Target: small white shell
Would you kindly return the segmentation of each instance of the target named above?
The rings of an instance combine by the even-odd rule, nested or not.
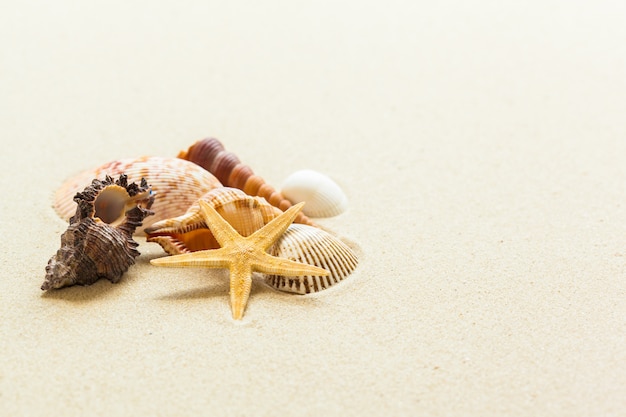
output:
[[[294,205],[304,200],[306,203],[303,209],[304,214],[311,217],[329,217],[337,215],[343,212],[347,207],[347,197],[341,189],[332,179],[325,175],[312,170],[301,170],[292,174],[284,181],[281,192],[286,199],[290,200]]]
[[[345,279],[356,267],[358,262],[357,257],[353,250],[335,236],[318,228],[300,224],[292,224],[275,244],[270,248],[269,254],[320,267],[330,272],[330,276],[311,276],[289,277],[274,275],[266,275],[265,280],[267,284],[279,290],[299,294],[306,294],[323,290]]]

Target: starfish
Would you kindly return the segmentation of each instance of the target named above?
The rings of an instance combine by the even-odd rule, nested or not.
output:
[[[230,270],[230,299],[233,318],[239,321],[242,317],[249,297],[252,281],[252,273],[256,271],[264,273],[288,276],[296,276],[311,275],[324,276],[329,275],[328,270],[287,259],[273,256],[266,252],[285,231],[294,220],[302,208],[304,202],[293,206],[248,237],[243,237],[208,203],[200,201],[200,205],[203,217],[220,246],[219,249],[204,250],[195,252],[151,260],[152,265],[168,267],[191,267],[226,268]]]

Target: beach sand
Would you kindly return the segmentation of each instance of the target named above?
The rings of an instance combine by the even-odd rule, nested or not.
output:
[[[0,223],[4,243],[0,256],[0,415],[45,416],[204,415],[227,416],[413,416],[417,415],[504,416],[622,415],[626,409],[626,77],[626,6],[612,2],[401,2],[258,2],[245,6],[227,2],[64,2],[8,2],[0,6],[0,135],[2,139]],[[227,271],[156,268],[149,261],[164,254],[159,246],[139,238],[141,255],[117,285],[103,280],[91,286],[41,292],[45,268],[67,226],[52,210],[52,194],[65,179],[79,171],[118,158],[145,155],[173,156],[207,135],[217,138],[275,187],[295,170],[311,168],[329,175],[347,192],[350,207],[342,215],[316,221],[356,245],[361,258],[356,272],[339,285],[311,296],[299,296],[273,291],[257,276],[243,321],[231,319]]]

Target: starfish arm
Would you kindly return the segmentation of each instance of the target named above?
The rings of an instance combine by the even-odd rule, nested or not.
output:
[[[243,316],[249,297],[252,283],[252,269],[249,263],[245,262],[235,262],[230,269],[230,298],[232,315],[235,320],[240,320]]]
[[[304,201],[293,206],[247,238],[256,242],[256,245],[266,251],[286,230],[292,223],[304,205]]]
[[[207,202],[200,200],[199,203],[205,220],[207,225],[213,234],[218,243],[223,247],[229,242],[241,238],[241,235]]]
[[[150,263],[153,265],[167,267],[197,267],[220,268],[228,268],[232,259],[228,252],[227,252],[221,248],[219,249],[200,251],[172,256],[168,256],[151,260]]]
[[[329,272],[322,268],[290,260],[289,259],[272,256],[266,253],[259,263],[254,265],[254,270],[267,274],[272,274],[286,276],[304,276],[308,275],[315,276],[328,276]]]

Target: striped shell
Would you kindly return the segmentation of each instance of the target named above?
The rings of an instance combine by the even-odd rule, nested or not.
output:
[[[303,201],[307,202],[302,211],[308,216],[313,217],[329,217],[337,215],[346,210],[348,204],[346,196],[340,187],[329,177],[316,171],[310,170],[301,170],[292,174],[284,181],[281,192],[288,199],[295,204]]]
[[[221,142],[214,138],[206,138],[198,141],[187,150],[179,152],[178,157],[198,164],[213,174],[226,186],[241,189],[248,195],[264,197],[272,205],[279,208],[283,211],[289,208],[293,204],[280,193],[253,172],[250,167],[241,163],[237,156],[230,152],[226,151]],[[315,225],[310,219],[300,212],[294,222],[304,224]]]
[[[267,284],[279,290],[299,294],[306,294],[323,290],[345,279],[356,267],[358,262],[357,257],[353,250],[336,237],[323,230],[305,225],[292,224],[283,235],[268,252],[272,255],[320,267],[329,271],[330,276],[317,276],[287,277],[275,275],[266,275],[265,279]]]
[[[201,211],[199,202],[195,202],[184,215],[160,221],[145,229],[147,236],[147,241],[159,243],[166,252],[172,255],[202,250],[220,248],[207,225]],[[272,206],[263,198],[249,196],[239,189],[222,187],[210,191],[199,199],[208,202],[241,236],[249,236],[282,213],[280,209]]]
[[[90,184],[93,178],[103,178],[107,175],[117,176],[124,172],[128,177],[128,182],[138,182],[144,177],[158,196],[152,208],[155,214],[144,223],[145,227],[159,220],[174,217],[182,214],[199,198],[207,192],[222,185],[217,178],[197,165],[177,158],[149,157],[139,157],[112,161],[93,169],[87,170],[66,180],[56,192],[54,198],[54,207],[59,216],[64,219],[68,219],[76,211],[76,203],[72,200],[75,194]]]
[[[83,191],[76,194],[74,198],[77,204],[75,213],[70,220],[68,228],[61,237],[61,247],[50,259],[46,268],[45,280],[41,288],[43,290],[51,290],[73,285],[90,285],[102,277],[115,283],[119,281],[124,272],[134,263],[134,258],[140,254],[137,250],[138,243],[133,240],[132,236],[136,228],[141,226],[145,217],[154,214],[149,210],[156,196],[149,192],[149,187],[146,181],[142,180],[139,186],[133,183],[129,184],[125,175],[121,175],[115,183],[111,177],[107,177],[102,181],[96,179]],[[123,194],[132,197],[138,197],[128,209],[124,209],[123,219],[117,227],[102,220],[97,216],[95,205],[99,197],[112,191],[116,201],[118,195]]]

